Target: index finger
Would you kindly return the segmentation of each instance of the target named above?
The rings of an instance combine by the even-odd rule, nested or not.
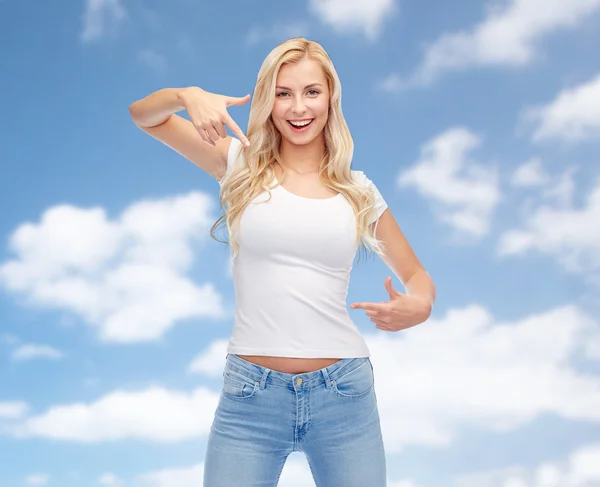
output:
[[[249,142],[242,131],[232,118],[227,114],[225,117],[225,123],[239,139],[244,145],[249,146]]]
[[[352,304],[351,303],[351,308],[354,309],[362,309],[374,311],[383,311],[384,309],[384,305],[380,303],[366,302],[357,302]]]

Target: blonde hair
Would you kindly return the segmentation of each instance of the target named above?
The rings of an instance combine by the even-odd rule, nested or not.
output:
[[[278,161],[285,175],[285,170],[280,158],[279,150],[281,136],[271,117],[275,96],[277,75],[282,65],[296,63],[306,58],[319,62],[326,77],[330,95],[328,120],[324,129],[325,151],[319,165],[320,182],[325,186],[343,194],[351,206],[356,216],[357,244],[367,245],[381,257],[383,250],[382,242],[375,237],[376,229],[372,231],[368,222],[374,211],[375,197],[372,191],[354,181],[351,175],[351,164],[354,146],[351,135],[342,113],[341,102],[341,85],[332,61],[319,43],[299,37],[290,39],[278,45],[268,54],[259,71],[252,99],[246,136],[250,142],[250,147],[241,145],[240,153],[246,164],[236,164],[221,181],[220,204],[226,210],[213,225],[210,232],[211,237],[215,239],[213,232],[225,221],[229,234],[234,257],[238,254],[239,245],[235,237],[243,211],[250,202],[263,191],[271,192],[267,187],[274,181],[274,173],[271,166]],[[268,180],[269,169],[271,176]]]

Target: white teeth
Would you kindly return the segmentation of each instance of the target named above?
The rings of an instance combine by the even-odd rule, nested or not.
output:
[[[313,121],[311,120],[307,120],[309,121],[299,122],[294,122],[290,121],[290,122],[293,126],[302,127],[307,125]]]

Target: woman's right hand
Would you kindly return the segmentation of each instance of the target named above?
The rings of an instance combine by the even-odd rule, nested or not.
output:
[[[227,112],[227,107],[242,105],[248,102],[250,98],[250,94],[240,98],[221,95],[208,92],[196,86],[191,86],[181,90],[180,97],[191,121],[202,139],[208,144],[214,147],[216,141],[220,138],[227,138],[227,133],[225,127],[226,124],[244,145],[249,146],[249,141],[239,127]]]

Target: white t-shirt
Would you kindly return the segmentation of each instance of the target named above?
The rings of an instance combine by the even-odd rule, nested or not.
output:
[[[350,317],[346,303],[350,274],[358,247],[356,243],[355,215],[349,203],[341,193],[327,199],[317,199],[302,197],[288,191],[281,186],[272,186],[270,200],[267,190],[260,194],[247,206],[241,217],[238,236],[239,252],[232,263],[236,308],[234,328],[227,347],[227,354],[314,358],[350,358],[371,356],[367,344]],[[370,222],[374,221],[387,209],[387,204],[375,186],[362,171],[352,170],[352,176],[357,182],[373,189],[377,202]],[[240,141],[233,137],[228,156],[228,172],[239,159]]]

